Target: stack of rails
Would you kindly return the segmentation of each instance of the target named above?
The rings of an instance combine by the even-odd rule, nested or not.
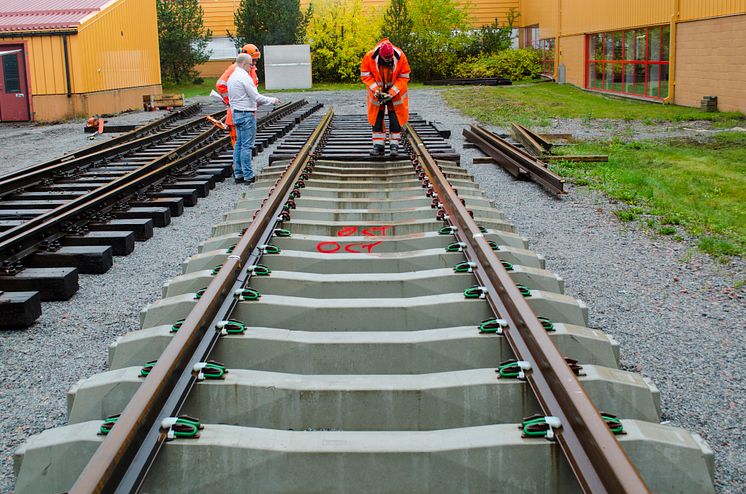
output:
[[[405,155],[395,161],[340,159],[334,145],[336,132],[367,127],[363,117],[335,117],[330,110],[323,118],[311,117],[292,133],[306,139],[292,160],[275,159],[195,255],[184,263],[184,274],[164,285],[163,299],[142,310],[142,329],[119,338],[110,348],[110,371],[79,381],[69,393],[69,425],[34,436],[16,453],[17,494],[55,492],[350,492],[649,492],[713,492],[712,452],[698,435],[659,423],[659,396],[654,384],[638,375],[618,369],[618,345],[601,331],[587,328],[587,306],[564,293],[564,281],[550,271],[456,161],[436,160],[416,129],[410,128]],[[364,156],[368,142],[344,155]]]
[[[128,255],[134,248],[136,242],[152,237],[154,227],[166,227],[173,217],[181,215],[184,208],[193,206],[232,173],[232,157],[228,138],[203,115],[197,116],[200,107],[189,107],[115,139],[86,148],[61,158],[0,177],[0,302],[3,312],[0,327],[19,328],[28,327],[41,315],[41,300],[67,300],[78,290],[78,273],[93,274],[106,272],[113,265],[113,256]],[[321,106],[299,101],[260,114],[255,152],[260,152]],[[220,119],[225,110],[210,115]],[[184,124],[178,118],[191,118]]]

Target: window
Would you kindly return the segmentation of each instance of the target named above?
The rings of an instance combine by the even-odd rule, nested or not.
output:
[[[657,26],[653,27],[587,35],[587,88],[657,99],[668,97],[670,26]]]
[[[18,59],[17,53],[12,52],[8,54],[2,55],[2,60],[5,91],[7,93],[21,93],[21,84]]]
[[[554,37],[549,39],[540,40],[533,46],[540,51],[542,59],[541,61],[542,67],[542,75],[554,76],[555,50],[554,52],[555,42]]]

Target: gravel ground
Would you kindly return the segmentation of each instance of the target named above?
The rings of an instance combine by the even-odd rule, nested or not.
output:
[[[471,164],[478,151],[463,148],[462,128],[473,121],[446,107],[435,88],[412,90],[410,110],[452,129],[452,144],[462,155],[462,163],[528,240],[532,249],[545,255],[548,267],[566,280],[568,293],[584,300],[590,307],[590,326],[603,329],[621,343],[622,366],[652,378],[662,393],[663,420],[701,434],[715,451],[717,492],[744,493],[743,480],[746,476],[746,435],[741,414],[746,407],[746,358],[744,354],[745,291],[733,285],[746,274],[746,264],[742,259],[725,266],[692,252],[690,243],[652,236],[634,227],[618,222],[611,212],[616,206],[603,197],[584,188],[568,187],[570,193],[561,199],[552,198],[533,183],[516,181],[497,166]],[[138,327],[138,310],[160,297],[161,284],[179,273],[181,260],[194,253],[199,241],[209,236],[210,228],[235,201],[242,187],[226,182],[165,229],[157,229],[154,238],[138,247],[129,257],[119,258],[107,275],[81,276],[81,290],[70,302],[44,303],[44,315],[31,329],[21,332],[0,332],[0,408],[5,410],[0,427],[2,458],[0,465],[0,493],[12,488],[12,451],[29,435],[65,423],[65,392],[76,381],[105,369],[107,345],[117,336]],[[34,148],[36,160],[27,160],[32,151],[23,138],[47,137],[79,130],[79,125],[24,127],[20,136],[16,128],[0,127],[0,136],[5,144],[0,167],[17,167],[44,159]],[[364,112],[363,96],[357,92],[278,93],[284,101],[301,98],[333,105],[338,114]],[[47,158],[81,147],[78,141],[59,139]],[[556,122],[555,132],[578,132],[570,123]],[[256,164],[262,166],[268,155],[266,151]],[[712,381],[720,388],[713,393]]]
[[[84,133],[85,119],[76,119],[63,123],[53,124],[19,123],[0,123],[0,139],[4,144],[0,149],[0,174],[11,172],[32,164],[43,162],[60,156],[66,153],[107,140],[122,134],[114,133],[105,133],[90,140],[91,134]],[[167,114],[167,110],[150,112],[134,111],[121,114],[115,117],[104,119],[111,125],[139,125],[159,118]]]

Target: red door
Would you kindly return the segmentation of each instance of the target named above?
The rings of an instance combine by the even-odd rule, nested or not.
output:
[[[24,50],[22,45],[1,45],[0,50],[0,121],[30,121],[28,85],[26,77]]]

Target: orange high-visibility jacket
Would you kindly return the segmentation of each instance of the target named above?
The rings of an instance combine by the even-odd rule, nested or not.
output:
[[[405,54],[400,48],[394,46],[394,62],[391,86],[387,92],[393,96],[392,105],[401,126],[408,122],[408,100],[407,87],[410,77],[410,67]],[[380,45],[388,38],[383,38],[374,49],[366,53],[361,64],[361,78],[367,89],[368,120],[370,125],[374,125],[381,104],[374,95],[377,90],[385,91],[383,78],[378,67]]]

